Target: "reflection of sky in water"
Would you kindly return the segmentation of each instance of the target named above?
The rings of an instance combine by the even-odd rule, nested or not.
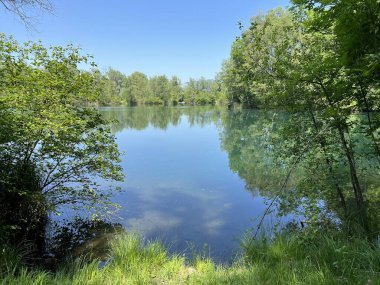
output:
[[[112,200],[123,207],[116,213],[121,217],[114,222],[123,224],[128,232],[136,232],[146,239],[159,239],[169,246],[171,251],[189,255],[194,247],[200,253],[206,243],[207,254],[217,261],[229,262],[239,248],[239,240],[245,232],[255,226],[266,208],[265,200],[257,190],[247,191],[246,181],[242,180],[237,173],[230,171],[228,154],[221,149],[220,132],[222,127],[211,120],[190,124],[188,115],[178,116],[177,125],[169,124],[165,130],[153,127],[152,123],[138,131],[130,127],[124,128],[120,118],[129,119],[129,124],[138,122],[139,117],[132,117],[131,111],[139,112],[146,117],[154,115],[157,120],[164,109],[156,113],[154,108],[138,108],[109,108],[103,110],[103,114],[115,116],[120,122],[116,137],[120,150],[125,153],[122,158],[122,164],[126,177],[125,182],[116,184],[123,190],[113,195]],[[67,208],[62,207],[63,216],[53,218],[58,221],[72,217],[76,213],[87,217],[84,211],[74,212]],[[278,221],[272,216],[268,215],[263,225]],[[145,116],[144,110],[151,112]],[[200,116],[206,115],[201,112]]]
[[[125,129],[115,135],[121,151],[126,151],[122,164],[126,175],[126,180],[121,186],[124,192],[114,196],[113,200],[123,206],[119,213],[122,219],[121,223],[130,231],[136,231],[148,239],[158,238],[171,245],[171,249],[183,253],[192,243],[201,249],[204,244],[208,244],[210,256],[216,259],[228,259],[238,247],[238,238],[256,223],[252,220],[265,210],[264,198],[255,197],[245,189],[245,182],[241,180],[237,174],[231,172],[227,154],[221,150],[218,130],[215,124],[211,123],[203,126],[197,125],[190,126],[186,116],[182,116],[180,122],[176,127],[171,125],[165,130],[156,129],[151,126],[143,130]]]

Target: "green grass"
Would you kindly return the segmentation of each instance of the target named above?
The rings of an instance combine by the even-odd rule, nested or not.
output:
[[[379,249],[359,238],[348,239],[341,239],[331,235],[308,240],[299,234],[280,235],[270,242],[264,240],[250,244],[243,243],[245,255],[230,266],[215,265],[210,259],[197,257],[189,263],[181,256],[169,255],[166,249],[158,242],[153,242],[144,245],[136,235],[126,235],[116,238],[112,243],[110,254],[112,261],[102,269],[98,269],[98,262],[85,263],[77,260],[60,268],[57,272],[53,273],[38,269],[28,269],[21,265],[21,261],[17,254],[10,249],[3,249],[0,259],[0,284],[23,284],[27,285],[38,284],[113,284],[264,284],[380,284],[380,253]]]

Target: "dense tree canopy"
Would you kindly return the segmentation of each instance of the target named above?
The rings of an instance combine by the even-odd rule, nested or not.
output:
[[[380,79],[380,73],[379,59],[380,49],[380,34],[379,30],[380,22],[380,5],[378,0],[330,0],[326,1],[296,0],[292,2],[298,5],[303,5],[315,11],[315,16],[308,25],[310,29],[321,30],[333,29],[334,33],[339,44],[338,53],[345,66],[355,69],[360,69],[367,74],[364,75]]]
[[[345,213],[358,211],[362,223],[366,219],[365,206],[369,202],[368,192],[371,186],[363,183],[363,175],[369,172],[379,175],[380,158],[379,145],[379,109],[380,95],[376,72],[378,61],[369,63],[366,59],[376,57],[375,44],[348,45],[351,39],[354,43],[364,32],[369,36],[375,31],[365,25],[369,5],[374,1],[348,1],[323,1],[323,5],[314,1],[293,1],[301,4],[289,10],[279,9],[269,11],[266,15],[253,17],[250,25],[234,43],[231,50],[231,57],[225,64],[221,76],[227,88],[229,100],[249,106],[256,101],[259,106],[285,110],[290,114],[289,123],[283,127],[281,141],[287,142],[281,152],[284,158],[293,158],[296,162],[302,156],[309,170],[323,162],[333,188],[325,187],[313,190],[317,199],[324,197],[323,191],[334,191],[342,209]],[[343,32],[343,26],[339,27],[343,11],[352,5],[363,10],[358,27],[354,25]],[[346,168],[351,185],[350,190],[344,189],[339,182],[337,169]],[[359,160],[378,161],[369,169],[361,169]],[[298,188],[304,198],[307,193]],[[376,41],[369,37],[365,41]],[[304,9],[308,2],[310,9]],[[372,18],[372,24],[377,22]],[[355,206],[351,205],[352,198]]]
[[[184,86],[178,77],[174,76],[169,79],[166,75],[154,76],[149,78],[144,74],[140,72],[135,72],[127,76],[116,70],[110,68],[105,74],[101,76],[100,82],[100,87],[101,91],[99,99],[99,104],[108,106],[125,105],[130,106],[139,105],[169,105],[186,104],[190,105],[225,104],[225,96],[220,83],[218,80],[208,80],[202,77],[197,80],[191,78]]]
[[[85,64],[95,67],[88,56],[83,55],[74,46],[45,48],[42,44],[30,42],[21,45],[11,38],[0,34],[0,121],[2,128],[0,134],[0,202],[3,210],[0,216],[3,226],[29,219],[34,211],[40,211],[55,210],[58,205],[65,204],[94,206],[107,202],[108,191],[97,186],[95,177],[114,180],[122,180],[122,173],[119,164],[119,152],[109,128],[96,109],[86,106],[87,103],[97,100],[99,92],[96,82],[96,71],[91,72],[78,70],[78,64]],[[35,206],[38,200],[46,206]],[[26,212],[17,216],[18,209]],[[35,210],[27,212],[28,205]]]

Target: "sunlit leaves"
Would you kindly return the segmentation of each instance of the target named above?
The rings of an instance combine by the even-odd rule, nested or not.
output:
[[[91,60],[90,56],[82,55],[80,50],[70,45],[63,47],[52,47],[46,48],[40,43],[34,43],[30,42],[20,45],[11,38],[1,34],[0,39],[0,119],[2,123],[0,152],[12,164],[21,161],[34,163],[42,179],[40,186],[52,207],[63,203],[99,203],[106,192],[95,184],[94,179],[99,176],[104,179],[121,180],[122,176],[121,168],[118,164],[119,154],[117,147],[106,123],[94,108],[87,106],[98,99],[97,71],[91,69],[96,66]],[[89,67],[89,71],[78,69],[85,66]]]

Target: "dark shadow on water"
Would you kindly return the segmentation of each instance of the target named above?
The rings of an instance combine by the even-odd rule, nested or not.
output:
[[[42,260],[42,265],[47,268],[53,270],[60,264],[79,258],[83,261],[90,261],[95,259],[102,261],[109,259],[110,255],[110,241],[112,241],[116,235],[125,233],[125,230],[121,224],[111,222],[99,219],[89,219],[78,217],[73,217],[72,219],[59,222],[59,223],[53,221],[48,229],[45,255]]]

